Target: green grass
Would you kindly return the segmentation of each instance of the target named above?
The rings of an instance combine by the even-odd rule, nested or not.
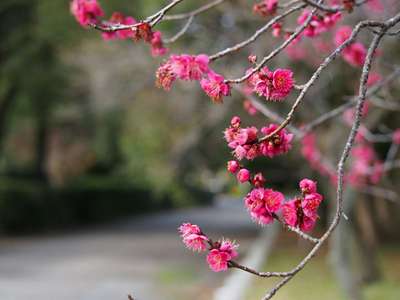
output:
[[[321,255],[316,257],[294,278],[275,295],[274,300],[346,300],[346,298],[342,293],[332,271],[330,266],[327,261],[326,256]],[[383,276],[382,280],[366,287],[363,290],[366,300],[400,300],[400,252],[398,247],[396,248],[385,248],[380,254],[381,265],[383,272]],[[262,270],[275,271],[284,271],[289,270],[301,260],[301,251],[291,250],[277,250],[276,253],[270,256],[267,263]],[[262,279],[256,278],[248,292],[246,300],[253,300],[260,299],[275,285],[278,279]]]

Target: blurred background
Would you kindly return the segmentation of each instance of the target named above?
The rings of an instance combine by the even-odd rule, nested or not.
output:
[[[215,274],[209,271],[204,258],[187,251],[180,242],[176,229],[184,220],[197,223],[215,238],[225,236],[239,241],[241,258],[250,255],[261,229],[249,219],[241,200],[250,186],[240,186],[224,167],[231,156],[221,136],[232,115],[240,115],[244,124],[261,126],[269,121],[261,113],[251,116],[243,107],[243,96],[236,92],[221,105],[212,104],[196,84],[176,84],[169,93],[154,87],[155,72],[162,60],[152,58],[146,45],[129,41],[104,42],[98,32],[81,28],[70,14],[68,0],[1,0],[0,5],[0,281],[0,299],[63,300],[126,299],[129,293],[139,300],[162,299],[212,299],[219,287],[223,286],[228,274]],[[277,295],[276,299],[347,299],[374,299],[397,300],[400,296],[400,227],[399,171],[393,170],[385,174],[380,184],[386,192],[372,195],[350,188],[346,197],[352,200],[348,208],[349,221],[341,225],[336,236],[309,267]],[[185,36],[169,47],[171,53],[214,53],[244,39],[266,22],[250,12],[255,1],[230,1],[196,18]],[[249,166],[265,172],[268,185],[291,195],[302,177],[316,178],[327,200],[320,211],[320,227],[314,231],[317,236],[328,224],[334,190],[330,180],[313,171],[301,156],[299,143],[295,143],[293,152],[273,160],[260,159]],[[360,71],[339,60],[321,79],[318,86],[311,90],[296,120],[298,126],[343,103],[343,96],[353,96]],[[310,247],[286,231],[276,235],[271,232],[266,235],[270,241],[261,269],[282,272],[297,263]],[[216,63],[216,69],[230,77],[239,76],[248,67],[247,56],[252,53],[261,55],[278,43],[267,33],[257,43]],[[335,165],[348,128],[340,121],[328,123],[317,130],[321,150]],[[168,1],[154,0],[141,1],[107,0],[100,1],[108,16],[115,10],[138,18],[149,15]],[[314,58],[293,62],[283,54],[270,65],[294,68],[297,82],[304,82],[324,53],[310,49]],[[397,107],[390,112],[377,109],[367,124],[372,132],[400,127]],[[400,62],[398,38],[392,38],[387,44],[380,60],[384,67],[379,71],[384,77]],[[260,299],[274,280],[254,280],[249,283],[241,299]],[[399,102],[398,79],[380,91],[380,97]],[[183,25],[182,21],[162,22],[159,26],[165,37],[172,37]],[[293,101],[293,95],[285,104],[272,103],[267,107],[284,115]],[[189,11],[199,6],[198,1],[184,1],[173,13]],[[375,146],[376,154],[384,159],[391,144],[386,143]],[[355,14],[352,21],[363,16]]]

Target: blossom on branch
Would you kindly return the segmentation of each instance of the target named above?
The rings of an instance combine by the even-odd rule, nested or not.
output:
[[[271,158],[277,155],[286,153],[290,150],[292,146],[291,142],[292,142],[294,136],[285,129],[283,129],[276,133],[271,139],[262,142],[260,146],[260,150],[263,155]],[[278,124],[271,124],[262,128],[261,131],[266,136],[272,133],[278,128]]]
[[[275,213],[278,212],[284,199],[284,195],[277,191],[270,189],[260,188],[256,188],[251,191],[245,198],[245,204],[252,218],[260,224],[265,225],[272,223],[275,218]]]
[[[219,241],[215,243],[216,248],[211,249],[207,256],[207,261],[210,268],[215,272],[219,272],[228,270],[228,265],[229,261],[237,257],[238,256],[237,249],[238,245],[231,241],[224,239],[226,240]]]
[[[122,30],[107,32],[103,32],[102,35],[103,39],[106,40],[120,39],[122,40],[130,38],[134,38],[135,33],[133,30],[129,29],[126,29]],[[134,18],[129,16],[125,17],[122,13],[116,12],[114,12],[111,17],[109,21],[106,23],[109,25],[117,24],[126,25],[132,25],[137,23],[135,19]]]
[[[282,101],[289,95],[292,90],[294,86],[293,71],[286,69],[278,69],[272,72],[266,66],[259,71],[251,75],[247,82],[250,87],[260,96],[264,96],[267,100],[278,101]],[[251,70],[247,71],[250,72]]]
[[[223,101],[223,97],[226,96],[230,95],[230,85],[224,82],[224,77],[212,71],[211,71],[207,74],[207,78],[202,79],[200,83],[200,84],[202,88],[205,92],[214,102],[218,103],[222,103]]]
[[[105,16],[101,7],[96,0],[73,0],[70,4],[70,11],[75,17],[79,24],[83,26],[87,26],[92,23],[97,23],[99,17]]]
[[[195,251],[201,252],[206,250],[209,239],[204,235],[199,227],[199,226],[189,223],[183,223],[178,229],[181,234],[183,241],[187,248],[192,250]]]
[[[257,3],[254,4],[253,8],[253,12],[263,17],[273,15],[276,13],[278,6],[278,0],[262,0],[261,2]]]

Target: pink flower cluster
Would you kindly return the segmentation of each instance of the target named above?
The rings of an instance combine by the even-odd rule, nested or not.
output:
[[[286,69],[278,69],[274,71],[270,71],[267,67],[265,67],[251,75],[247,81],[248,86],[255,92],[260,96],[264,96],[267,100],[278,101],[282,101],[289,95],[292,90],[294,86],[293,71]],[[252,72],[251,68],[248,72]]]
[[[252,116],[256,115],[258,111],[256,107],[254,106],[250,100],[246,99],[243,102],[243,107],[247,112],[248,114]]]
[[[199,226],[191,224],[192,223],[183,223],[178,229],[181,234],[183,241],[187,248],[197,252],[205,251],[207,248],[207,244],[209,240],[202,232]]]
[[[230,261],[238,256],[237,250],[238,246],[236,243],[231,241],[227,239],[223,239],[216,242],[212,242],[207,236],[203,234],[199,226],[189,223],[183,223],[178,229],[181,235],[183,242],[188,249],[195,251],[202,252],[207,250],[207,245],[211,246],[210,247],[209,252],[206,258],[210,268],[215,272],[226,271],[228,268]]]
[[[252,218],[260,224],[265,225],[272,223],[275,218],[276,218],[276,214],[279,210],[284,199],[284,195],[277,191],[260,187],[252,190],[245,198],[245,205],[249,212]]]
[[[207,256],[207,261],[211,269],[215,272],[226,271],[228,268],[230,261],[238,256],[237,249],[238,245],[233,242],[229,240],[224,239],[224,240],[214,243],[213,247],[210,251]]]
[[[372,145],[364,141],[365,142],[358,143],[353,149],[351,153],[353,160],[352,166],[346,178],[351,185],[355,187],[360,188],[369,184],[377,184],[383,176],[384,172],[384,166],[382,161],[378,159],[377,155]]]
[[[308,37],[315,37],[335,26],[337,22],[341,19],[342,15],[339,11],[335,13],[326,13],[324,16],[320,15],[313,15],[309,24],[302,33]],[[311,13],[309,10],[305,9],[299,17],[298,16],[297,23],[300,25],[304,24]]]
[[[113,40],[118,39],[122,40],[131,39],[135,41],[143,40],[151,45],[151,52],[153,56],[162,56],[169,50],[164,47],[161,36],[161,32],[157,31],[153,32],[151,26],[146,22],[138,23],[132,16],[124,16],[122,13],[114,12],[109,20],[102,22],[102,26],[121,25],[138,25],[130,29],[126,29],[107,32],[103,32],[102,36],[104,40]],[[96,0],[72,0],[70,6],[71,12],[82,26],[87,26],[90,24],[99,24],[99,18],[105,15],[101,7]]]
[[[87,26],[92,23],[97,23],[98,18],[103,16],[104,13],[101,7],[96,0],[72,0],[70,4],[70,10],[76,19],[78,23],[83,26]]]
[[[347,47],[343,50],[342,55],[344,60],[351,65],[355,67],[363,66],[367,51],[365,47],[362,43],[358,42],[353,42]],[[336,46],[340,46],[342,44],[351,36],[352,30],[351,26],[342,26],[336,31],[335,38],[335,42]]]
[[[317,192],[317,187],[315,182],[309,179],[302,179],[299,184],[302,194],[303,195],[287,202],[282,205],[282,214],[284,222],[288,225],[294,227],[299,228],[303,231],[309,231],[313,229],[318,218],[317,210],[323,199],[323,196]]]
[[[321,175],[329,177],[332,183],[336,183],[336,173],[334,168],[326,163],[323,159],[322,154],[319,149],[317,143],[315,134],[311,133],[307,133],[303,138],[301,142],[301,153],[303,156],[309,163],[312,168],[320,173]]]
[[[162,87],[166,90],[170,90],[173,82],[177,79],[186,80],[184,81],[194,80],[199,81],[202,88],[211,99],[216,102],[222,102],[223,96],[228,96],[230,93],[230,88],[229,84],[225,83],[223,76],[216,73],[209,68],[209,60],[208,56],[203,54],[195,55],[181,54],[183,55],[173,55],[165,62],[160,66],[156,73],[156,83],[158,87]]]
[[[263,1],[254,4],[253,8],[253,12],[263,17],[273,15],[276,13],[278,6],[278,0],[261,0]]]
[[[225,130],[224,135],[229,148],[233,149],[233,153],[238,160],[242,160],[244,158],[251,160],[259,156],[266,156],[271,158],[277,155],[283,154],[287,152],[291,149],[291,143],[293,138],[293,134],[288,133],[286,129],[281,130],[269,139],[264,141],[259,142],[257,136],[258,130],[255,126],[243,128],[241,126],[241,121],[239,117],[235,116],[231,121],[230,127]],[[279,126],[275,124],[271,124],[261,129],[261,132],[266,136],[274,132]]]

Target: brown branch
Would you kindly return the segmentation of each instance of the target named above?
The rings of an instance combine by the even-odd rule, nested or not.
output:
[[[356,27],[353,29],[352,33],[348,39],[341,45],[337,48],[327,57],[325,59],[312,76],[309,80],[304,86],[288,114],[285,120],[279,125],[277,129],[268,135],[260,139],[259,138],[259,143],[270,139],[276,134],[288,125],[291,121],[297,108],[303,99],[309,89],[315,82],[319,77],[322,72],[348,45],[352,43],[362,28],[370,26],[382,26],[382,22],[371,21],[363,21],[358,23]]]
[[[200,7],[190,12],[178,14],[171,15],[167,15],[162,19],[165,20],[178,20],[185,19],[196,16],[222,3],[227,0],[218,0],[211,2]]]
[[[257,40],[257,38],[265,32],[270,28],[271,28],[273,24],[277,22],[283,18],[307,6],[305,4],[301,4],[293,7],[292,7],[286,11],[281,14],[276,16],[273,18],[266,24],[262,27],[257,30],[252,36],[245,40],[235,45],[225,49],[219,52],[209,56],[211,62],[212,61],[216,60],[226,55],[230,54],[239,50],[252,43]]]

